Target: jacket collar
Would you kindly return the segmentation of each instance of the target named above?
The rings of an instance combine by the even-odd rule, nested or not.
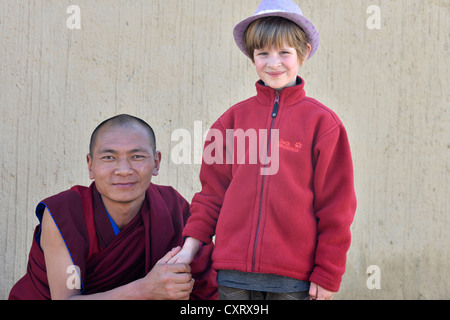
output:
[[[305,98],[305,92],[304,87],[305,83],[303,79],[298,76],[297,79],[297,85],[292,87],[285,88],[280,91],[280,106],[289,106],[299,102],[300,101]],[[259,103],[263,105],[272,107],[275,101],[275,90],[271,88],[266,86],[262,80],[260,80],[255,84],[257,92],[256,97]]]

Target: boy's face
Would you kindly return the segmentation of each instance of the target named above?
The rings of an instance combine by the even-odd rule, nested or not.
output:
[[[116,126],[103,128],[98,134],[92,155],[87,155],[89,174],[90,178],[95,180],[97,189],[102,196],[104,203],[107,207],[125,203],[142,202],[145,197],[145,193],[150,184],[152,176],[156,176],[158,173],[161,156],[159,152],[154,152],[147,132],[142,127],[136,126]]]
[[[296,82],[298,70],[301,65],[305,61],[300,59],[295,48],[285,45],[282,48],[272,49],[265,48],[261,49],[256,49],[254,52],[254,63],[258,75],[263,82],[268,86],[274,89],[279,90],[286,87],[294,86]]]

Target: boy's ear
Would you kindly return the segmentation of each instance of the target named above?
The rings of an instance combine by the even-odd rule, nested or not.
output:
[[[308,42],[307,45],[308,51],[304,59],[301,61],[301,65],[303,65],[307,60],[311,52],[312,48],[310,44]]]

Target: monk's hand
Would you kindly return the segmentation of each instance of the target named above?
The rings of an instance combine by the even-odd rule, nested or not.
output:
[[[153,268],[145,277],[141,279],[140,287],[142,298],[150,300],[188,300],[192,291],[194,283],[191,273],[191,269],[188,264],[178,263],[168,264],[169,260],[179,253],[181,248],[178,247],[173,249],[157,262]]]

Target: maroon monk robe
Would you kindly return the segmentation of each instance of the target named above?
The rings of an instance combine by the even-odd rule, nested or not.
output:
[[[151,184],[146,193],[146,197],[140,212],[129,224],[116,235],[115,234],[100,196],[94,183],[89,187],[76,186],[55,196],[43,200],[36,208],[36,214],[40,222],[46,206],[54,220],[65,242],[74,265],[80,268],[81,294],[90,294],[107,291],[144,277],[163,256],[174,247],[182,245],[182,230],[189,216],[189,203],[176,191],[170,187]],[[26,275],[15,284],[10,293],[9,299],[51,299],[43,251],[40,247],[40,224],[35,230],[32,246],[30,252]],[[217,299],[216,272],[212,269],[210,258],[213,246],[203,246],[191,265],[195,285],[190,299]]]

